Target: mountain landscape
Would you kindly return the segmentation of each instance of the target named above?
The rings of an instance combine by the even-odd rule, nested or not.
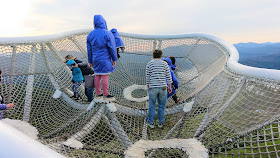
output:
[[[271,69],[276,69],[280,70],[280,42],[276,43],[269,43],[271,42],[263,43],[256,43],[250,42],[248,43],[242,43],[234,44],[239,53],[239,63],[249,66]]]

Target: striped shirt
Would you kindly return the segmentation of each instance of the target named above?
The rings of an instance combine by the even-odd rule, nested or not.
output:
[[[168,65],[166,62],[160,59],[152,59],[146,66],[146,84],[149,85],[149,88],[158,87],[166,87],[167,85],[167,83],[165,82],[172,83],[172,80],[169,66]]]

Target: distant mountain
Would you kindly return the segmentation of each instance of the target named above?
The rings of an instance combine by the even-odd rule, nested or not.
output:
[[[276,69],[280,70],[280,52],[279,54],[275,54],[267,56],[254,57],[250,58],[241,59],[240,58],[239,63],[250,66],[262,68],[272,69]]]
[[[235,47],[251,48],[264,47],[273,47],[280,48],[280,42],[274,43],[269,42],[263,43],[258,43],[250,42],[248,43],[242,43],[234,44]]]
[[[264,43],[256,43],[251,42],[247,43],[242,43],[234,44],[239,53],[239,63],[250,66],[262,68],[275,69],[279,69],[280,71],[280,42],[276,43],[272,43],[268,42]]]

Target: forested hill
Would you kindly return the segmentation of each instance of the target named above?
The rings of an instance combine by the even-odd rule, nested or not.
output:
[[[268,43],[270,42],[264,43],[259,43],[261,44],[249,42],[251,43],[242,43],[234,44],[239,53],[239,63],[246,65],[255,67],[272,69],[276,69],[280,70],[280,42],[276,43]]]

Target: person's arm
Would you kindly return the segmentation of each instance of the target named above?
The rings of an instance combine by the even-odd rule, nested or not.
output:
[[[165,66],[165,73],[167,80],[168,83],[172,83],[172,79],[170,69],[168,65],[167,64],[166,62],[164,66]]]
[[[0,104],[0,110],[5,110],[6,108],[6,104]]]
[[[0,69],[0,83],[2,80],[2,71]]]
[[[13,108],[15,106],[14,103],[8,103],[10,104],[6,104],[6,108]]]
[[[172,91],[171,83],[168,83],[168,93],[171,93]]]
[[[107,47],[109,48],[109,52],[112,60],[113,62],[112,64],[114,65],[118,59],[117,58],[117,50],[115,40],[113,35],[110,31],[107,37]]]
[[[146,66],[146,79],[147,91],[149,91],[150,77],[150,73],[149,62]]]
[[[75,61],[78,65],[78,67],[84,67],[88,66],[88,63],[85,61],[79,60],[75,60]]]
[[[120,47],[122,52],[123,53],[124,53],[125,47]]]
[[[7,108],[13,108],[15,106],[14,103],[11,103],[7,104],[0,104],[0,110],[5,110]]]
[[[171,93],[172,91],[171,82],[172,84],[172,79],[170,69],[167,63],[165,61],[164,67],[165,65],[165,71],[166,77],[168,84],[168,93]]]
[[[92,68],[92,62],[93,64],[92,58],[92,54],[91,43],[89,39],[89,36],[87,36],[87,47],[88,61],[89,64]]]

